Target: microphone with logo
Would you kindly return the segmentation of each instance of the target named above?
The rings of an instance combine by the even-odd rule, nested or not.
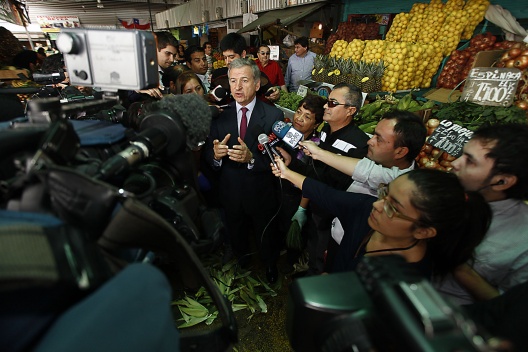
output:
[[[282,121],[278,121],[273,124],[272,128],[272,132],[287,145],[294,149],[298,147],[299,143],[304,139],[304,135],[300,132],[293,128],[291,124],[286,123]]]
[[[258,136],[258,140],[261,145],[263,145],[270,159],[275,167],[278,168],[278,167],[274,159],[274,155],[271,150],[268,144],[268,136],[265,134],[263,133]]]

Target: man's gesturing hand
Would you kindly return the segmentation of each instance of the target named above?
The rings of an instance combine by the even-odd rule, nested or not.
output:
[[[247,146],[244,142],[239,136],[237,141],[241,144],[239,145],[235,145],[234,144],[233,149],[229,149],[227,153],[228,154],[230,159],[236,162],[243,163],[247,163],[251,160],[253,156],[251,152]]]
[[[230,138],[230,134],[227,134],[222,141],[218,141],[216,138],[213,142],[214,157],[215,158],[213,159],[220,160],[225,156],[228,154],[228,148],[227,143]]]

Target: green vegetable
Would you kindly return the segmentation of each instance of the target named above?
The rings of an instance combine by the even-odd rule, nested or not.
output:
[[[295,111],[297,110],[299,102],[303,99],[303,97],[293,92],[286,92],[281,90],[279,100],[275,103],[278,105],[284,108]]]
[[[386,95],[382,97],[378,95],[375,100],[363,106],[355,118],[358,125],[366,124],[375,121],[379,121],[384,114],[395,109],[413,112],[433,108],[435,104],[434,101],[428,101],[423,103],[414,99],[412,93],[408,93],[403,98],[399,99],[390,94]]]
[[[443,104],[440,109],[433,113],[434,117],[440,120],[449,120],[470,130],[475,130],[482,126],[488,126],[497,124],[512,123],[527,123],[525,111],[514,105],[508,107],[496,106],[487,106],[465,101],[458,101],[456,102]]]

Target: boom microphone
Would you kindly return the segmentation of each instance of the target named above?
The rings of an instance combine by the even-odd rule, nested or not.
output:
[[[263,145],[266,151],[272,162],[276,168],[278,167],[275,161],[272,153],[269,146],[268,145],[268,136],[265,134],[263,133],[259,135],[258,138],[259,143]]]
[[[211,120],[211,112],[204,99],[195,94],[186,94],[182,95],[169,95],[164,97],[159,101],[146,105],[144,114],[139,123],[140,133],[132,139],[129,147],[109,159],[102,165],[97,177],[104,179],[122,172],[126,170],[131,166],[153,155],[163,154],[168,157],[177,154],[186,144],[189,149],[194,150],[203,145],[208,134]]]
[[[169,95],[164,97],[160,100],[152,103],[145,106],[145,110],[144,117],[140,123],[140,131],[152,126],[158,126],[161,120],[167,119],[163,116],[165,112],[181,121],[185,129],[184,138],[189,149],[194,150],[204,144],[206,138],[209,133],[212,117],[212,110],[204,99],[196,94],[182,94],[178,95]],[[175,148],[171,148],[169,152],[170,155]],[[158,113],[161,113],[162,117],[157,117]]]
[[[301,141],[303,140],[304,136],[303,134],[292,127],[291,124],[288,124],[282,121],[278,121],[273,124],[272,128],[272,132],[280,139],[292,148],[296,148]]]

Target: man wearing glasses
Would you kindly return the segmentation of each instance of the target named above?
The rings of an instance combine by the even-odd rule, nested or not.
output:
[[[372,196],[372,202],[379,196],[378,185],[390,182],[400,175],[413,169],[415,165],[414,161],[425,141],[426,131],[424,124],[417,116],[408,112],[394,111],[384,115],[378,124],[373,136],[368,141],[368,151],[365,158],[352,158],[317,147],[314,143],[304,142],[305,153],[313,158],[351,177],[353,181],[346,191]],[[329,254],[334,252],[340,242],[344,232],[339,219],[335,218],[332,223],[331,233],[334,240],[322,238],[319,251],[319,265],[322,265],[323,256],[326,249],[324,242],[328,243]],[[331,93],[327,106],[332,106],[338,104]],[[333,257],[329,255],[328,261]]]
[[[323,117],[325,123],[320,134],[320,148],[333,153],[361,159],[367,155],[368,149],[367,143],[370,138],[353,123],[353,118],[361,106],[363,98],[362,93],[357,87],[344,83],[340,83],[334,87],[325,106],[325,111]],[[309,266],[308,275],[323,273],[324,268],[324,253],[327,248],[331,233],[331,227],[333,216],[316,206],[312,206],[312,219],[317,229],[317,234],[308,240]],[[350,176],[319,161],[314,159],[312,168],[308,168],[309,172],[308,176],[316,179],[338,190],[346,190],[351,182]],[[291,170],[302,172],[305,168],[300,169],[296,161],[292,159]],[[282,153],[288,165],[291,158]]]
[[[265,73],[269,80],[269,83],[274,87],[273,92],[268,98],[269,100],[274,101],[278,100],[280,96],[280,91],[275,87],[279,87],[283,91],[287,92],[287,90],[284,79],[284,76],[281,68],[277,62],[273,60],[270,60],[270,56],[271,50],[267,45],[262,45],[258,48],[257,55],[258,59],[256,62],[261,72]]]

